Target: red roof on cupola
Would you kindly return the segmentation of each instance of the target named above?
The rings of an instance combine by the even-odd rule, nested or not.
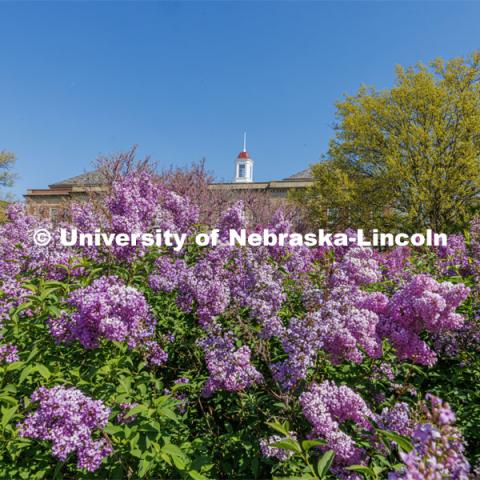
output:
[[[248,159],[250,158],[248,152],[246,151],[241,151],[238,156],[237,158],[241,158]]]

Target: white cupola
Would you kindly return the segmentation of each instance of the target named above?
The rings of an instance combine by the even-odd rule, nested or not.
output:
[[[240,152],[235,161],[235,183],[248,183],[253,181],[253,161],[250,157],[246,149],[246,133],[244,133],[244,143],[243,150]]]

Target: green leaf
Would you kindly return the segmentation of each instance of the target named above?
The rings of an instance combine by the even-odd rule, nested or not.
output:
[[[207,477],[206,477],[200,473],[195,470],[190,470],[186,473],[190,474],[188,475],[195,480],[207,480]]]
[[[272,444],[273,447],[278,448],[283,448],[281,449],[292,451],[296,453],[301,453],[302,451],[300,446],[297,441],[295,441],[292,439],[287,438],[282,440],[281,440]]]
[[[105,432],[110,435],[114,435],[120,431],[121,431],[124,429],[121,427],[122,426],[109,424],[104,429]]]
[[[35,367],[36,370],[47,380],[50,378],[51,374],[50,370],[44,365],[42,364],[37,364]]]
[[[28,365],[20,374],[18,383],[19,385],[23,383],[26,378],[31,374],[35,367],[31,365]]]
[[[135,457],[140,459],[142,456],[142,451],[140,449],[136,448],[130,450],[130,454]]]
[[[13,397],[9,395],[0,395],[0,402],[2,401],[11,405],[17,405],[18,403],[18,401]]]
[[[272,480],[304,480],[311,479],[315,478],[311,475],[312,474],[306,473],[301,476],[292,476],[282,477],[274,476],[273,475]]]
[[[346,470],[355,471],[360,473],[371,474],[372,472],[370,468],[362,465],[352,465],[354,466],[345,467]]]
[[[143,478],[148,471],[149,470],[151,469],[152,465],[153,462],[151,460],[141,459],[139,463],[138,476],[141,478]]]
[[[287,437],[290,435],[289,431],[281,424],[278,422],[267,422],[267,426],[268,425],[273,429],[280,433],[281,433]]]
[[[410,440],[406,437],[390,431],[383,430],[379,430],[382,434],[385,437],[389,440],[396,443],[401,451],[408,453],[414,448]]]
[[[9,363],[6,369],[7,372],[12,371],[18,370],[18,369],[22,368],[25,363],[26,362],[20,361]]]
[[[147,406],[143,405],[137,405],[133,407],[132,407],[125,416],[125,418],[128,418],[134,415],[136,415],[144,413],[148,413],[149,410]]]
[[[17,410],[18,406],[19,405],[17,405],[7,409],[2,408],[2,415],[1,424],[4,429],[8,423],[14,415]]]
[[[380,474],[381,473],[386,470],[386,469],[378,465],[377,465],[372,466],[372,467],[374,474],[378,477]]]
[[[124,377],[120,377],[119,382],[125,393],[130,393],[130,383],[131,383],[130,379]],[[121,391],[121,389],[118,390]]]
[[[168,418],[176,422],[178,421],[178,417],[177,416],[170,408],[164,407],[160,409],[159,410],[159,414]]]
[[[169,443],[167,443],[162,447],[162,451],[172,456],[182,457],[186,457],[183,451],[177,446],[173,444]]]
[[[322,478],[327,474],[330,468],[334,458],[335,454],[334,450],[329,450],[323,454],[319,459],[317,466],[318,475]]]
[[[304,440],[302,443],[302,448],[306,451],[308,451],[313,448],[317,446],[325,445],[327,443],[323,440]]]

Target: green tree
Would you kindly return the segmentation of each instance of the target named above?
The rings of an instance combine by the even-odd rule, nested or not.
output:
[[[12,153],[5,150],[1,150],[0,153],[0,187],[11,186],[15,178],[15,176],[11,170],[15,162],[15,155]]]
[[[395,87],[384,91],[361,87],[355,96],[348,96],[337,104],[337,122],[335,126],[335,138],[331,141],[327,157],[324,161],[313,167],[314,184],[304,192],[295,196],[308,210],[310,218],[320,224],[336,226],[396,228],[408,231],[424,228],[431,228],[437,231],[452,232],[465,226],[477,208],[480,189],[480,51],[467,58],[456,58],[446,62],[440,59],[433,61],[429,67],[421,64],[407,69],[397,66]]]
[[[10,152],[4,150],[0,152],[0,187],[11,186],[15,178],[15,176],[11,170],[15,162],[15,155]],[[0,222],[3,222],[5,219],[5,211],[7,203],[5,200],[0,199]]]

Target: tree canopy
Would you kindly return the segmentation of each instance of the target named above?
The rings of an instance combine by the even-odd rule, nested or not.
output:
[[[431,228],[437,231],[451,232],[463,228],[477,209],[480,186],[480,51],[466,58],[456,58],[446,62],[439,58],[426,66],[421,64],[405,69],[397,66],[395,84],[393,88],[382,91],[362,86],[356,95],[346,97],[337,104],[335,136],[331,141],[325,160],[313,167],[314,184],[299,196],[301,201],[307,207],[310,218],[319,224],[338,227],[403,229],[407,231],[423,228]]]
[[[15,176],[11,170],[15,162],[15,155],[12,153],[5,150],[1,150],[0,153],[0,187],[11,186],[15,178]]]

